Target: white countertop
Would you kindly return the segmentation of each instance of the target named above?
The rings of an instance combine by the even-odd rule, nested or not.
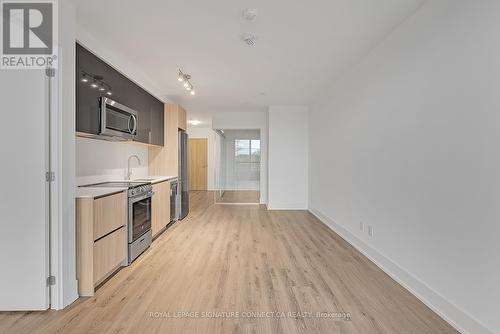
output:
[[[153,184],[154,184],[175,179],[179,178],[176,176],[147,176],[149,177],[144,177],[132,180],[133,181],[149,181]]]
[[[124,191],[129,188],[123,187],[76,187],[76,198],[94,198],[106,196]],[[151,184],[154,184],[171,180],[177,179],[177,176],[150,176],[146,177],[138,178],[131,181],[138,181],[151,182]],[[110,180],[110,182],[119,182],[124,180]]]
[[[108,188],[88,187],[77,187],[76,190],[76,198],[94,198],[106,196],[117,193],[122,192],[128,189],[129,188],[123,187],[112,187]]]

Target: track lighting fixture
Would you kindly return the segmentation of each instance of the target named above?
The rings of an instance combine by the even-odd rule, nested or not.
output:
[[[185,89],[190,92],[191,95],[195,95],[194,88],[194,86],[190,83],[191,75],[183,73],[179,68],[178,81],[182,83]]]
[[[104,92],[109,96],[113,95],[112,90],[110,85],[109,85],[104,81],[102,76],[98,75],[93,75],[88,73],[84,71],[82,71],[80,81],[83,83],[88,83],[90,82],[89,86],[94,89],[98,89],[99,91]]]

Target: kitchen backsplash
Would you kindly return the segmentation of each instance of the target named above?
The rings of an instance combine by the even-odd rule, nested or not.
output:
[[[135,154],[141,159],[141,166],[139,166],[136,159],[131,160],[132,179],[148,176],[148,149],[145,145],[127,142],[110,142],[99,140],[77,137],[76,140],[76,185],[81,185],[107,181],[114,180],[122,180],[126,177],[127,163],[129,156]]]

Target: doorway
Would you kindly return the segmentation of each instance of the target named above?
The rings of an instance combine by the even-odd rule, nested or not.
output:
[[[217,177],[217,190],[215,196],[216,203],[221,204],[260,204],[260,198],[261,147],[260,130],[240,130],[222,129],[218,131],[219,137],[217,154],[216,158],[219,162],[216,169]]]
[[[188,158],[189,190],[192,191],[207,191],[208,159],[208,139],[204,138],[196,138],[194,139],[189,139],[188,144]]]

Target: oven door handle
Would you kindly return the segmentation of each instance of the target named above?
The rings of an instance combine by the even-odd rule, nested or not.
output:
[[[145,199],[150,198],[152,197],[153,193],[152,191],[149,192],[145,194],[134,197],[129,198],[129,199],[131,203],[135,203],[139,201],[141,201]]]

